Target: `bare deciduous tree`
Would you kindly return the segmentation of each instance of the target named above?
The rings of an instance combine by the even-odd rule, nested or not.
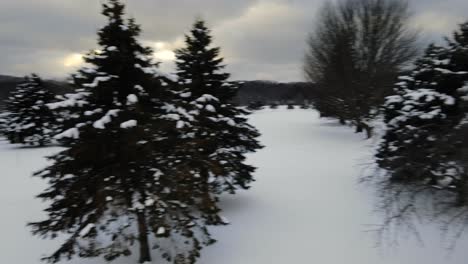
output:
[[[346,0],[333,3],[326,3],[322,8],[315,28],[308,38],[308,49],[305,57],[304,70],[307,79],[320,86],[320,93],[315,105],[323,116],[339,118],[342,123],[347,121],[356,126],[358,132],[365,130],[370,138],[372,129],[368,122],[378,113],[378,107],[383,103],[385,96],[392,92],[392,87],[399,73],[418,53],[417,42],[417,32],[408,26],[410,15],[409,7],[405,0]]]

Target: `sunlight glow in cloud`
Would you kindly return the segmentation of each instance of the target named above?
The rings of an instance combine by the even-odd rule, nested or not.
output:
[[[154,57],[158,60],[165,61],[171,61],[175,60],[175,53],[173,51],[169,50],[159,50],[154,53]]]
[[[83,59],[83,55],[78,53],[74,53],[66,57],[63,61],[63,65],[66,67],[75,67],[79,66],[84,63]]]
[[[136,1],[124,0],[128,7],[128,16],[135,17],[138,24],[142,25],[143,34],[139,39],[143,45],[153,48],[154,52],[152,56],[155,62],[161,62],[161,69],[172,71],[175,60],[175,50],[184,46],[184,33],[188,33],[195,17],[204,17],[213,33],[213,45],[221,47],[221,56],[225,58],[226,70],[232,74],[232,79],[251,80],[266,78],[278,81],[299,81],[303,80],[301,67],[308,33],[314,28],[317,11],[326,0],[226,0]],[[85,64],[81,57],[91,48],[96,46],[96,29],[102,27],[105,22],[99,13],[101,0],[85,0],[77,1],[47,0],[35,1],[27,0],[1,1],[0,15],[7,26],[0,27],[2,58],[0,62],[0,74],[21,75],[35,72],[46,77],[62,78]],[[468,0],[411,0],[411,6],[414,11],[414,17],[411,22],[412,26],[422,31],[422,43],[440,41],[466,19]],[[21,16],[14,14],[19,10],[23,11]]]
[[[415,17],[413,22],[416,27],[420,28],[426,31],[426,32],[437,33],[442,35],[446,35],[456,28],[458,24],[464,21],[458,17],[446,13],[440,12],[427,12],[418,15]]]
[[[156,60],[161,61],[173,61],[176,59],[175,54],[173,50],[175,49],[175,46],[169,43],[160,41],[156,41],[158,42],[153,42],[149,45],[154,49],[154,53],[153,55]]]

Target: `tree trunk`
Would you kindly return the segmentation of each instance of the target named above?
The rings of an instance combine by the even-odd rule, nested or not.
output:
[[[357,121],[356,124],[356,133],[361,133],[365,131],[368,139],[372,137],[373,131],[372,127],[371,127],[365,123],[361,122],[362,121]]]
[[[139,231],[138,237],[140,248],[140,258],[139,263],[151,262],[151,255],[149,246],[148,235],[148,229],[145,215],[144,211],[142,212],[138,212],[137,214],[138,228],[138,233]]]
[[[368,126],[370,125],[365,124],[363,125],[366,132],[367,139],[370,139],[373,135],[373,131],[372,127]]]
[[[358,122],[356,125],[356,131],[354,132],[359,133],[363,132],[363,128],[362,123]]]
[[[457,187],[457,198],[456,205],[460,207],[465,206],[467,205],[468,191],[468,179],[466,178],[467,176],[464,172],[461,176],[461,180],[458,186]]]

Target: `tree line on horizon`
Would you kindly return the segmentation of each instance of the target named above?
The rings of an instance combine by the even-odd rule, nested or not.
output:
[[[317,92],[317,88],[312,86],[307,82],[279,82],[263,80],[249,80],[247,81],[235,81],[239,87],[236,95],[231,102],[238,106],[246,106],[252,110],[256,110],[267,107],[274,108],[280,105],[291,105],[310,108],[316,96]],[[13,92],[20,86],[29,82],[30,75],[22,78],[10,76],[0,76],[0,108],[1,114],[5,115],[7,111],[5,107],[6,102]],[[73,91],[73,87],[65,81],[45,79],[38,76],[40,78],[43,85],[48,91],[54,93],[56,97]]]

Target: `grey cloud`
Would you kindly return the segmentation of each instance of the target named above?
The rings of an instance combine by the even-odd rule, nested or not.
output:
[[[301,63],[305,48],[305,39],[312,26],[311,14],[315,14],[322,1],[262,1],[251,7],[243,16],[215,28],[216,35],[222,45],[228,63],[233,64],[230,68],[236,73],[233,77],[243,76],[247,79],[258,79],[266,78],[283,81],[302,80]]]
[[[410,5],[414,11],[414,16],[413,21],[420,27],[423,34],[423,38],[430,41],[440,41],[442,36],[450,35],[453,30],[457,28],[458,24],[462,23],[468,20],[468,15],[465,10],[468,10],[468,1],[464,0],[451,0],[447,1],[431,0],[414,0],[410,1]]]
[[[81,53],[96,47],[95,40],[95,32],[105,23],[100,13],[102,0],[78,0],[74,1],[52,0],[31,1],[27,0],[6,0],[7,2],[0,1],[0,50],[2,57],[0,64],[0,74],[26,74],[31,71],[38,72],[46,76],[56,77],[63,76],[71,69],[64,68],[60,59],[71,53]],[[167,0],[163,1],[149,0],[127,1],[127,16],[136,18],[144,30],[143,39],[155,41],[172,41],[188,29],[196,16],[208,17],[212,23],[217,23],[223,19],[241,14],[241,12],[256,0],[242,0],[238,1],[222,0],[195,1],[191,0]]]
[[[145,43],[158,42],[170,43],[172,47],[177,47],[178,42],[197,16],[205,18],[215,34],[215,45],[220,45],[234,79],[269,79],[281,81],[302,80],[301,65],[306,35],[312,29],[317,10],[325,0],[126,0],[128,15],[135,18],[142,27],[144,33],[142,37]],[[31,72],[37,72],[46,76],[63,77],[73,69],[63,67],[63,58],[73,53],[81,53],[96,47],[95,32],[105,23],[100,11],[100,4],[105,0],[42,0],[38,1],[24,0],[0,0],[0,74],[12,74],[21,75]],[[468,8],[468,0],[411,0],[411,5],[415,12],[414,25],[422,27],[425,38],[432,40],[441,39],[441,35],[448,35],[459,23],[468,18],[465,13]],[[162,69],[171,70],[172,63],[162,63]]]
[[[211,25],[221,23],[225,20],[241,15],[248,7],[257,2],[257,0],[205,0],[201,1],[187,0],[166,0],[162,1],[150,0],[143,0],[133,1],[127,0],[128,5],[129,15],[135,17],[143,27],[144,33],[143,37],[151,39],[160,39],[167,40],[177,38],[180,34],[189,29],[195,17],[202,17],[208,20]]]

